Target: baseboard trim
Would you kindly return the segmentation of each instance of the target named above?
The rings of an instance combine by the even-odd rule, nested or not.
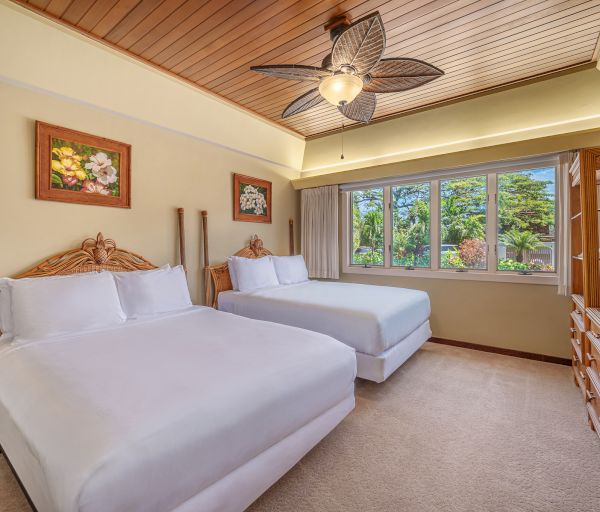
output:
[[[572,363],[570,359],[516,350],[472,343],[435,337],[432,337],[427,341],[435,343],[447,345],[474,350],[499,354],[544,362],[571,366]]]

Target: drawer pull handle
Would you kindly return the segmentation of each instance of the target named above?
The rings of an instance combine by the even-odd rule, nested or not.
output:
[[[597,398],[593,393],[588,390],[586,390],[586,400],[589,401],[593,400]]]
[[[576,329],[572,327],[570,328],[570,332],[574,334],[575,332],[576,334]]]
[[[591,333],[594,338],[599,339],[600,339],[600,334],[597,333],[592,330]]]
[[[586,375],[580,370],[578,371],[580,376],[583,381],[587,380],[586,379]]]
[[[586,356],[587,358],[590,363],[596,361],[596,358],[589,353],[586,353]]]
[[[578,309],[576,309],[574,310],[575,314],[580,315],[582,314],[580,310]]]

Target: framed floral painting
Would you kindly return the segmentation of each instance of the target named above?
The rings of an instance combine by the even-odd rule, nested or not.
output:
[[[234,213],[233,218],[237,221],[271,223],[271,192],[272,186],[271,182],[250,177],[238,174],[234,174]]]
[[[36,198],[40,199],[74,203],[130,208],[130,163],[131,145],[37,121],[36,126]]]

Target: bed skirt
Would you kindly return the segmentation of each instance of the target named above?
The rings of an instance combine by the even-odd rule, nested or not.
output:
[[[428,319],[405,338],[377,356],[356,352],[357,362],[357,377],[380,383],[384,381],[428,340],[432,334]]]

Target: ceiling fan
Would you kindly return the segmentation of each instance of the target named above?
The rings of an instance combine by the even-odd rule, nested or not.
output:
[[[318,86],[291,102],[282,113],[283,119],[305,111],[319,104],[325,100],[337,107],[342,114],[349,119],[365,123],[370,122],[376,107],[376,94],[405,91],[425,84],[443,75],[443,71],[432,65],[419,60],[407,58],[382,58],[386,44],[385,30],[379,12],[375,12],[351,24],[345,16],[335,18],[324,28],[330,31],[330,36],[333,43],[332,51],[324,59],[321,67],[298,65],[275,65],[251,66],[250,70],[270,76],[291,80],[317,82]]]

